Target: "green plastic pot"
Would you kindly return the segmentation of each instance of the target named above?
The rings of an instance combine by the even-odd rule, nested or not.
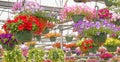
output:
[[[66,36],[65,38],[67,42],[71,42],[73,40],[73,36],[69,37],[70,36]]]
[[[72,19],[76,24],[79,20],[83,20],[84,16],[85,15],[73,15],[72,18]]]
[[[112,1],[106,0],[104,0],[105,4],[105,5],[109,7],[113,5]]]
[[[23,42],[27,42],[32,40],[32,34],[34,34],[30,31],[26,30],[22,31],[20,31],[15,34],[16,39],[19,41]]]
[[[56,41],[56,37],[50,37],[50,41],[52,42]]]

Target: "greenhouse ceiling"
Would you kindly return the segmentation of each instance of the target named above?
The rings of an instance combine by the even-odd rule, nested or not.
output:
[[[61,7],[62,9],[65,5],[69,6],[78,5],[85,4],[93,8],[95,7],[96,3],[97,2],[92,2],[82,3],[77,3],[73,1],[75,0],[28,0],[30,1],[38,2],[41,6],[45,7],[45,10],[50,10],[59,11]],[[12,14],[11,13],[11,8],[15,1],[16,3],[18,1],[19,2],[23,0],[0,0],[0,20],[5,20],[9,17],[12,17],[14,15]],[[106,6],[102,3],[99,3],[98,1],[97,6],[98,4],[99,8],[102,8]],[[8,12],[9,12],[9,13],[8,14]],[[26,0],[26,1],[27,1],[27,0]]]

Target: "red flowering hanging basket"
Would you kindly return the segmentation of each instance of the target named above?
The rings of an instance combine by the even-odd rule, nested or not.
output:
[[[7,30],[11,33],[15,34],[16,37],[18,41],[23,41],[21,42],[26,41],[24,42],[28,41],[31,41],[32,39],[32,35],[36,33],[36,31],[38,35],[39,34],[45,29],[47,22],[46,20],[37,18],[37,17],[30,15],[21,15],[21,14],[17,16],[12,20],[7,20],[7,21],[3,26],[4,30]]]

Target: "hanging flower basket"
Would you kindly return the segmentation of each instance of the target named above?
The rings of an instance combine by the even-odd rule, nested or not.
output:
[[[71,36],[66,36],[65,38],[67,42],[71,42],[73,40],[73,36],[69,37]]]
[[[19,41],[23,42],[27,42],[32,40],[32,35],[34,34],[30,31],[26,30],[22,31],[20,31],[15,34],[16,39]]]
[[[76,23],[80,20],[83,20],[84,16],[85,15],[76,15],[72,16],[73,21]]]
[[[93,40],[95,44],[101,44],[105,42],[107,38],[107,34],[105,33],[99,33],[101,34],[92,36],[92,40]]]
[[[56,37],[50,37],[50,41],[54,42],[55,40],[56,42]]]
[[[104,0],[105,4],[105,5],[109,7],[113,5],[112,1],[106,0]]]

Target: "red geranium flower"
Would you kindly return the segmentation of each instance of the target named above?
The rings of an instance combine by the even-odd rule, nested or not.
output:
[[[24,25],[19,25],[18,28],[18,30],[22,31],[24,29]]]

